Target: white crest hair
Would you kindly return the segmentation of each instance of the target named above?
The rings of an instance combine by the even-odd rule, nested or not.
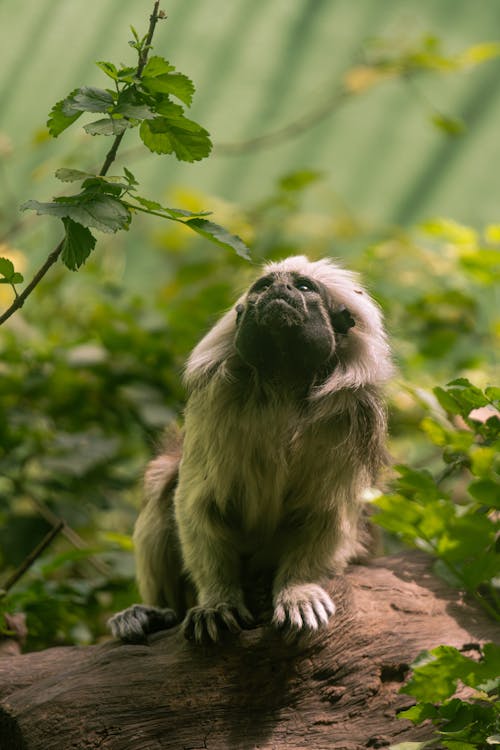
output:
[[[342,340],[338,350],[338,363],[331,375],[312,392],[311,397],[316,400],[343,389],[382,384],[390,377],[393,371],[389,348],[380,310],[362,286],[356,273],[345,269],[330,259],[311,261],[305,256],[292,256],[284,260],[266,264],[261,275],[284,272],[296,272],[322,284],[330,297],[332,309],[344,304],[357,323]],[[246,292],[193,349],[186,366],[185,380],[188,387],[194,387],[217,369],[234,351],[234,338],[236,331],[236,306],[245,302]]]

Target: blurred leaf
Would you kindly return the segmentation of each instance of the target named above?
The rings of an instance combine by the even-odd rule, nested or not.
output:
[[[224,227],[202,218],[196,218],[185,221],[185,225],[189,227],[202,236],[223,247],[235,250],[238,255],[247,260],[250,259],[248,248],[239,237],[228,232]]]
[[[490,507],[500,509],[500,481],[489,478],[484,478],[473,481],[468,487],[468,492],[478,501]]]
[[[324,173],[320,171],[304,169],[302,170],[298,170],[285,175],[279,181],[279,186],[282,190],[289,191],[298,191],[320,180],[324,177]]]
[[[453,118],[443,114],[439,113],[432,116],[432,122],[437,128],[452,136],[460,136],[465,132],[466,128],[464,121],[458,118]]]

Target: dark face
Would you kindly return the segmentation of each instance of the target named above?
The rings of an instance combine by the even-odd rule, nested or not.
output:
[[[331,311],[329,298],[323,286],[305,276],[293,272],[267,275],[256,281],[249,291],[245,304],[237,307],[237,330],[235,342],[236,349],[243,361],[258,370],[262,376],[278,376],[311,382],[317,374],[333,367],[337,336],[346,333],[354,323],[346,308]]]

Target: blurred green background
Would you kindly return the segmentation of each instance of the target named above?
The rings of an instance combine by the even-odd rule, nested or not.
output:
[[[253,264],[159,219],[136,217],[129,232],[100,236],[93,257],[76,275],[58,265],[0,332],[0,565],[6,573],[17,567],[59,517],[73,530],[58,540],[9,595],[9,609],[27,612],[31,647],[92,640],[103,635],[105,615],[135,598],[130,533],[139,503],[141,474],[159,439],[163,425],[182,411],[181,369],[186,354],[219,313],[229,305],[261,260],[306,251],[311,257],[334,256],[359,272],[385,311],[400,373],[390,388],[392,451],[398,461],[433,467],[438,455],[418,427],[425,416],[439,408],[431,388],[461,375],[483,388],[498,377],[500,218],[499,53],[500,6],[490,0],[406,0],[234,0],[190,1],[170,0],[162,5],[167,15],[155,33],[154,50],[195,81],[196,92],[190,116],[209,130],[216,148],[208,159],[190,165],[146,151],[133,130],[126,134],[111,174],[127,166],[138,178],[144,195],[185,209],[213,209],[215,220],[240,235],[250,245]],[[98,170],[110,142],[84,133],[78,123],[54,141],[44,125],[52,105],[80,85],[107,86],[95,60],[134,64],[129,25],[145,33],[153,2],[122,0],[28,0],[0,0],[0,255],[11,258],[28,279],[62,236],[57,220],[18,212],[27,199],[47,200],[65,189],[53,176],[57,167]],[[13,295],[8,285],[0,287],[0,308],[7,307]]]

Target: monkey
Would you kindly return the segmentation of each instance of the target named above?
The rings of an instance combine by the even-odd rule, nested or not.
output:
[[[134,530],[139,591],[145,604],[135,604],[108,620],[113,636],[136,643],[181,621],[185,637],[198,643],[210,643],[255,624],[255,614],[250,604],[253,583],[262,578],[267,582],[270,623],[291,638],[326,627],[335,612],[335,604],[324,583],[363,552],[358,531],[362,492],[372,485],[380,468],[387,462],[386,442],[387,424],[383,387],[394,369],[380,308],[361,285],[357,275],[330,259],[310,261],[304,255],[266,264],[261,275],[201,340],[188,358],[184,376],[188,394],[182,440],[174,438],[149,465],[145,474],[145,501]]]

